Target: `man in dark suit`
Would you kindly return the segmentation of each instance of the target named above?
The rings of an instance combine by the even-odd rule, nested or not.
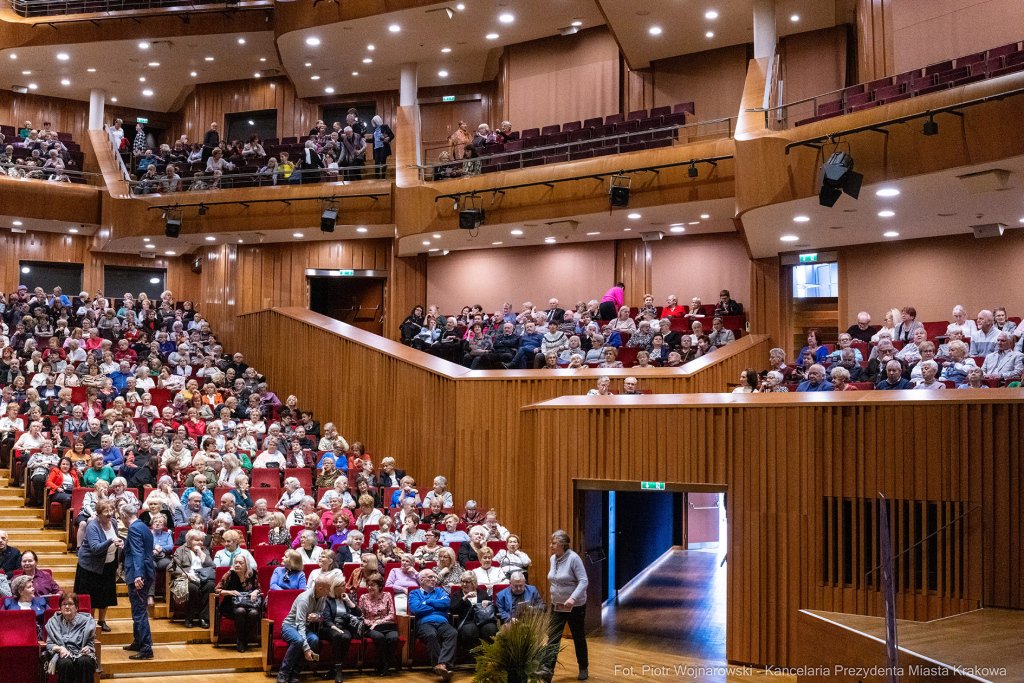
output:
[[[148,617],[148,599],[150,588],[155,580],[155,562],[153,556],[154,539],[151,530],[137,518],[138,509],[130,504],[122,506],[120,513],[122,521],[128,531],[126,542],[124,548],[124,577],[128,592],[133,622],[133,642],[122,649],[135,652],[128,658],[134,660],[153,659],[152,639]]]
[[[559,324],[563,322],[565,310],[558,307],[558,300],[552,297],[549,301],[549,309],[545,313],[547,323],[554,321]]]
[[[218,130],[218,123],[210,123],[210,130],[205,133],[203,141],[201,156],[202,163],[204,166],[212,154],[213,149],[220,145],[220,140]]]

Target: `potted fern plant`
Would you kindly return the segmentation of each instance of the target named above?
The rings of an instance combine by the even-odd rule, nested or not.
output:
[[[550,621],[549,616],[542,612],[530,612],[513,622],[504,625],[490,643],[483,642],[472,651],[477,660],[473,683],[541,683],[544,663],[555,658],[561,649],[560,643],[548,644]]]

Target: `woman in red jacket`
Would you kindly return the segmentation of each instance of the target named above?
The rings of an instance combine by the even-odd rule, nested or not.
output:
[[[57,467],[52,467],[45,485],[52,501],[61,503],[66,508],[70,506],[72,498],[72,489],[80,486],[79,476],[77,471],[73,466],[71,459],[67,457],[62,457]]]

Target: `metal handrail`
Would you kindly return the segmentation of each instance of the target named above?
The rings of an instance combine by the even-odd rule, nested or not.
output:
[[[623,144],[633,144],[624,140],[632,136],[687,129],[694,129],[712,124],[726,123],[725,138],[732,138],[734,130],[734,122],[738,116],[717,119],[639,131],[624,132],[602,137],[547,145],[500,152],[494,154],[478,156],[471,159],[452,160],[448,162],[441,162],[419,165],[411,164],[406,167],[419,170],[420,180],[428,181],[447,179],[451,176],[437,176],[437,168],[456,169],[462,167],[468,161],[479,162],[480,167],[489,161],[499,162],[513,155],[519,155],[519,168],[523,168],[522,155],[585,144],[604,141],[610,146],[615,145],[617,155]]]
[[[51,0],[9,0],[10,8],[18,15],[26,18],[50,16],[62,16],[82,14],[110,14],[116,12],[136,12],[140,10],[181,11],[203,12],[242,9],[264,9],[270,6],[266,3],[243,3],[238,0]],[[245,7],[254,4],[258,7]]]
[[[345,185],[366,180],[375,180],[378,169],[385,169],[385,179],[393,178],[393,172],[385,165],[369,165],[340,167],[336,169],[294,169],[286,179],[282,171],[278,171],[276,180],[269,174],[257,172],[251,173],[227,173],[216,177],[205,172],[199,177],[181,177],[176,181],[170,181],[165,176],[159,175],[152,179],[129,180],[129,187],[133,195],[170,194],[181,192],[232,189],[243,187],[266,187],[311,184],[326,184]],[[180,188],[164,192],[169,181]],[[203,182],[203,186],[194,186],[197,181]],[[332,179],[326,178],[330,175],[336,176]]]
[[[115,140],[113,133],[113,127],[105,124],[104,129],[107,135],[110,146],[116,159],[124,180],[129,181],[131,180],[131,176],[122,158],[118,144]]]
[[[76,183],[75,179],[79,179],[78,184],[85,184],[98,185],[102,184],[100,174],[69,169],[56,170],[51,168],[45,169],[41,166],[29,167],[20,165],[16,163],[6,163],[0,163],[0,169],[3,169],[4,177],[20,180],[42,180],[48,182],[67,182]],[[54,175],[67,176],[68,181],[54,181],[49,178]],[[45,177],[32,177],[40,173]],[[13,176],[12,171],[17,174]]]

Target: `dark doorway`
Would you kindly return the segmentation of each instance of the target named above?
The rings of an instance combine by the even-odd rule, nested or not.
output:
[[[358,122],[362,123],[366,133],[370,132],[372,129],[371,119],[376,115],[376,104],[372,102],[368,103],[365,102],[361,103],[350,103],[325,106],[323,109],[322,118],[329,132],[333,129],[333,122],[339,122],[343,130],[346,125],[346,119],[348,111],[351,107],[357,110],[356,118]]]
[[[18,281],[20,285],[25,285],[31,293],[35,287],[42,287],[47,294],[51,294],[54,287],[60,286],[63,294],[71,298],[82,292],[83,264],[63,263],[36,261],[19,261],[20,272]]]
[[[161,293],[165,291],[166,269],[156,268],[140,268],[113,266],[105,266],[104,271],[104,291],[108,296],[119,298],[130,292],[136,297],[143,292],[153,301],[159,301]]]
[[[310,276],[309,280],[310,302],[310,310],[355,326],[378,335],[382,334],[383,328],[382,323],[385,279],[381,277],[350,277]]]
[[[226,115],[226,137],[222,138],[230,143],[236,140],[241,141],[243,144],[248,141],[251,134],[256,133],[260,140],[277,137],[277,109],[233,113]]]

